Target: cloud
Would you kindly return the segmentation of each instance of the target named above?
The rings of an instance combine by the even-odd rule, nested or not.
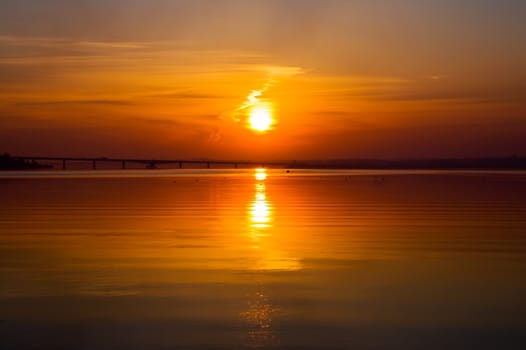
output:
[[[246,110],[247,110],[259,104],[264,103],[271,105],[271,102],[264,98],[265,93],[280,82],[296,75],[303,74],[304,70],[300,67],[272,66],[264,67],[264,70],[268,73],[265,81],[260,88],[251,91],[237,109],[233,112],[232,117],[236,122],[243,122],[246,117]]]
[[[322,98],[341,101],[398,102],[447,102],[453,104],[465,103],[470,104],[511,103],[521,103],[526,92],[526,85],[516,84],[507,81],[496,83],[492,86],[475,86],[464,81],[455,79],[443,74],[442,76],[427,76],[420,78],[414,78],[343,76],[327,84],[328,88],[317,91],[317,97]],[[320,81],[324,80],[322,76]]]
[[[213,99],[218,99],[231,98],[234,96],[223,94],[219,94],[205,93],[186,91],[177,91],[173,92],[164,92],[146,95],[146,97],[156,97],[174,99],[206,99],[204,100]]]
[[[21,106],[49,106],[72,105],[112,105],[119,106],[134,105],[135,103],[131,101],[123,100],[52,100],[48,101],[30,101],[18,102],[14,105]]]

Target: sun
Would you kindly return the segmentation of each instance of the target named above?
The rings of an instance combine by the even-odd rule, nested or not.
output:
[[[274,123],[273,110],[272,105],[267,102],[260,102],[252,107],[249,112],[248,119],[248,126],[252,129],[258,132],[265,132],[271,129]]]

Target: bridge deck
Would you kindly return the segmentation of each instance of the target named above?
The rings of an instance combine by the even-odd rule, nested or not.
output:
[[[126,163],[135,163],[144,164],[150,167],[155,167],[159,165],[178,164],[181,169],[184,164],[204,164],[209,168],[213,165],[232,165],[237,168],[239,166],[259,166],[263,167],[267,166],[284,167],[289,164],[285,162],[263,162],[236,160],[195,160],[173,159],[154,159],[132,158],[115,158],[99,157],[95,158],[89,157],[53,157],[31,156],[11,156],[14,159],[29,161],[57,161],[62,162],[63,167],[65,170],[67,161],[78,161],[91,162],[94,169],[96,169],[97,162],[108,162],[121,163],[124,170]]]

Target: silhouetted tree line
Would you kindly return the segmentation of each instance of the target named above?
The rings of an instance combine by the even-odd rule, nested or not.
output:
[[[28,161],[16,159],[12,157],[7,153],[0,156],[0,170],[25,170],[45,168],[51,168],[51,165],[46,165],[40,164],[35,161]]]

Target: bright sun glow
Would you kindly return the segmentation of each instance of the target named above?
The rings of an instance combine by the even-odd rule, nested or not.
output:
[[[264,132],[270,130],[272,126],[274,121],[273,116],[272,106],[268,103],[258,103],[250,109],[249,114],[248,123],[250,128],[256,131],[260,132]]]

